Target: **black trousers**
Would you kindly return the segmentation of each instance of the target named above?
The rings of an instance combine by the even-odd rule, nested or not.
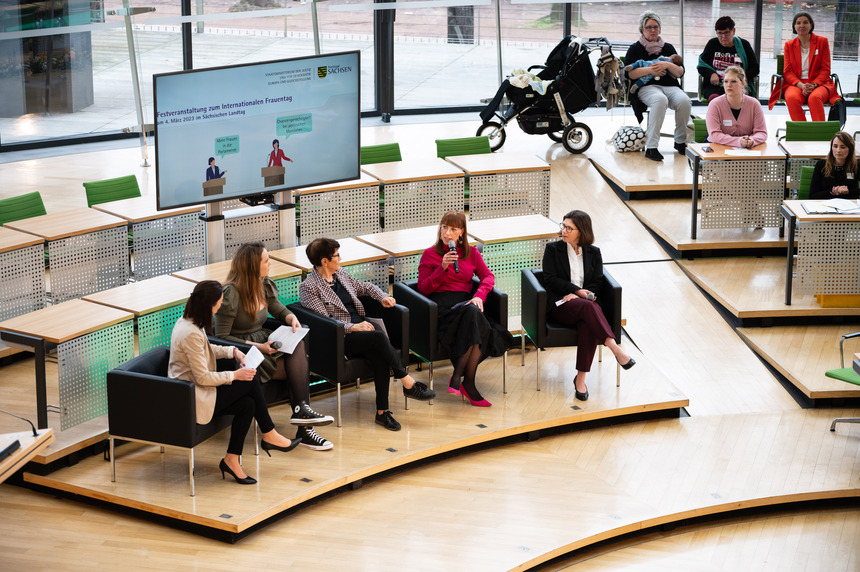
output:
[[[231,385],[221,385],[217,387],[217,394],[214,414],[230,414],[234,416],[227,452],[231,454],[241,455],[244,441],[250,427],[252,420],[256,418],[262,432],[265,433],[276,428],[269,414],[267,405],[263,396],[258,375],[253,380],[249,381],[234,380]]]
[[[389,410],[389,371],[393,371],[395,378],[400,379],[409,374],[400,361],[400,355],[392,345],[386,334],[378,329],[370,332],[353,332],[345,335],[345,352],[347,356],[367,359],[372,364],[376,393],[376,404],[377,410]]]

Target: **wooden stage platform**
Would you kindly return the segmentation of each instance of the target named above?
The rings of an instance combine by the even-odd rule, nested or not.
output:
[[[765,328],[739,328],[738,333],[756,352],[795,386],[810,400],[860,398],[860,387],[824,376],[827,370],[840,368],[839,342],[842,335],[860,331],[860,321],[852,325],[788,326],[776,326]],[[851,367],[853,354],[860,351],[860,340],[845,340],[845,367]]]
[[[743,323],[747,323],[751,320],[785,320],[798,318],[839,319],[843,318],[860,323],[860,308],[838,307],[821,307],[813,296],[793,293],[791,305],[785,305],[786,257],[782,256],[766,257],[754,257],[706,258],[691,260],[677,260],[678,264],[694,282]]]
[[[186,453],[169,449],[162,456],[157,446],[126,444],[117,449],[117,482],[110,482],[110,463],[96,456],[45,476],[24,473],[25,483],[139,511],[179,525],[192,525],[196,532],[231,540],[272,519],[346,488],[358,488],[366,480],[416,464],[439,460],[472,448],[536,437],[542,432],[573,428],[582,423],[677,415],[689,402],[661,371],[636,351],[637,367],[622,374],[620,389],[615,384],[615,363],[610,354],[593,368],[590,379],[590,398],[586,403],[573,400],[574,349],[551,349],[543,359],[542,391],[535,391],[533,351],[522,368],[518,355],[509,356],[508,395],[502,394],[500,359],[490,360],[479,369],[479,388],[494,405],[490,408],[475,408],[446,393],[444,383],[434,404],[411,402],[409,411],[403,411],[398,386],[392,387],[393,412],[404,428],[401,432],[390,432],[373,423],[374,394],[371,382],[358,391],[346,391],[343,397],[344,427],[326,426],[317,431],[336,444],[332,451],[318,452],[300,447],[291,452],[255,457],[253,443],[246,443],[243,467],[260,482],[252,487],[241,487],[229,480],[222,480],[217,465],[226,448],[227,430],[196,448],[196,497],[189,496]],[[289,432],[290,407],[273,407],[273,420],[284,433]],[[313,407],[322,413],[335,410],[335,397],[313,399]],[[447,368],[440,366],[438,380],[445,380]]]

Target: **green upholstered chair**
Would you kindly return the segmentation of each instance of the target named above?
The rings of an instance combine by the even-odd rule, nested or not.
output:
[[[0,225],[10,222],[34,217],[47,214],[41,195],[38,191],[0,200]]]
[[[694,140],[695,143],[703,143],[707,137],[708,133],[706,124],[706,120],[702,118],[693,118],[692,121],[693,122]]]
[[[830,141],[841,128],[839,121],[825,121],[821,122],[805,121],[787,121],[785,128],[778,128],[776,132],[777,139],[781,139],[780,134],[785,133],[781,136],[787,141]]]
[[[454,156],[476,154],[488,154],[492,152],[488,136],[471,137],[450,139],[436,139],[437,157],[444,159],[449,156]]]
[[[385,144],[360,147],[360,161],[361,165],[380,163],[387,162],[402,161],[402,158],[399,143]]]
[[[805,200],[809,199],[809,194],[812,176],[814,171],[814,166],[809,165],[801,167],[800,179],[798,185],[798,190],[797,199],[801,200]]]
[[[840,340],[840,356],[842,368],[830,370],[824,374],[828,377],[856,385],[860,386],[860,376],[854,371],[852,367],[845,367],[844,354],[844,340],[860,337],[860,332],[857,332],[849,334],[843,335]],[[860,423],[860,416],[853,418],[838,418],[834,419],[829,430],[834,431],[837,423]]]
[[[135,175],[126,176],[97,181],[86,182],[82,183],[86,191],[88,207],[92,207],[93,205],[141,196],[139,185]]]

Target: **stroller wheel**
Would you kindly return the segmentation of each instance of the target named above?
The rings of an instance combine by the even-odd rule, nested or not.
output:
[[[488,136],[491,150],[495,151],[502,147],[506,139],[506,134],[503,126],[499,123],[491,121],[483,124],[476,132],[476,136]]]
[[[592,133],[589,127],[583,123],[571,123],[564,131],[562,142],[566,150],[573,154],[582,153],[590,147],[592,140]]]
[[[553,132],[549,132],[548,135],[554,142],[562,142],[564,134],[564,125],[560,130]],[[574,116],[568,112],[568,117],[571,122],[575,122]]]

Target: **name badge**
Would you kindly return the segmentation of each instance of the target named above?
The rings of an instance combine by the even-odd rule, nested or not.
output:
[[[852,173],[846,173],[847,179],[852,180],[854,179],[854,174]]]
[[[728,127],[732,126],[732,120],[728,119],[724,119],[723,121],[723,125]]]

